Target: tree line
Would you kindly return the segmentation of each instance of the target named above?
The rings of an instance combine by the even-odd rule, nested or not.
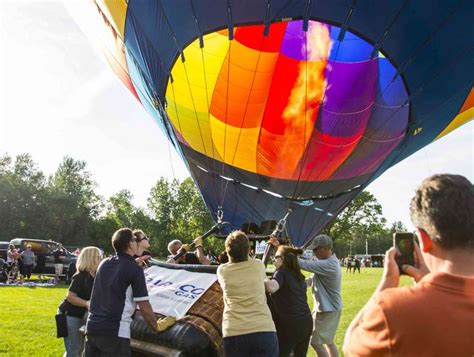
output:
[[[180,239],[188,242],[209,229],[213,223],[211,218],[192,179],[188,178],[182,181],[168,179],[160,177],[150,191],[146,207],[138,207],[133,204],[133,194],[125,188],[107,199],[96,192],[97,185],[87,167],[86,162],[68,157],[64,158],[54,173],[47,176],[40,170],[29,154],[18,155],[14,158],[6,154],[0,157],[0,241],[8,241],[16,237],[25,237],[58,241],[67,246],[78,246],[95,245],[110,253],[110,237],[115,230],[121,227],[140,228],[150,237],[152,252],[161,257],[166,255],[168,242],[174,239]],[[365,252],[365,239],[369,241],[369,252],[384,252],[391,244],[391,233],[396,230],[406,230],[401,222],[395,222],[388,228],[382,213],[382,207],[370,192],[363,192],[328,226],[323,230],[334,239],[338,256]],[[206,241],[206,247],[217,253],[223,250],[223,241],[215,238],[211,238]]]

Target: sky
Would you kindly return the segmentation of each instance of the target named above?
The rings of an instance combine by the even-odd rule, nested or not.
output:
[[[122,189],[131,190],[136,205],[145,206],[149,191],[160,177],[183,179],[189,176],[184,164],[168,142],[155,122],[115,76],[75,23],[61,1],[22,0],[0,0],[0,155],[7,153],[12,156],[29,152],[44,174],[54,173],[64,156],[86,161],[87,166],[98,186],[97,192],[108,198]],[[384,215],[389,222],[401,220],[410,229],[414,229],[409,221],[408,206],[415,189],[424,178],[434,173],[457,173],[474,181],[474,123],[471,122],[420,151],[388,170],[367,188],[382,205]]]

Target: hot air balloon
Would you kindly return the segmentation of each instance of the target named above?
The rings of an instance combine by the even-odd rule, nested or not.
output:
[[[291,208],[287,227],[293,244],[303,246],[327,224],[371,182],[392,166],[437,139],[472,119],[474,99],[473,83],[474,51],[471,23],[474,14],[472,1],[422,0],[418,1],[292,0],[164,0],[157,1],[120,0],[97,0],[83,3],[87,10],[77,13],[78,21],[91,29],[90,35],[101,41],[108,62],[117,75],[160,126],[186,164],[211,214],[220,214],[235,227],[251,221],[258,226],[283,216]]]

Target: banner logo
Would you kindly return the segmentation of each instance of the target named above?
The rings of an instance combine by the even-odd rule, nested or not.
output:
[[[180,319],[189,309],[217,279],[216,274],[190,272],[182,269],[167,269],[162,267],[154,266],[145,270],[145,277],[151,304],[154,312],[169,316],[174,316]]]

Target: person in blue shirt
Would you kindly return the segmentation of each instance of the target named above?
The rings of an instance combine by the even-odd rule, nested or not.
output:
[[[334,341],[342,310],[341,283],[341,270],[339,261],[337,257],[333,252],[333,241],[329,236],[322,234],[315,237],[311,243],[306,249],[313,251],[314,258],[309,260],[298,258],[298,263],[302,270],[314,273],[312,277],[306,280],[312,288],[314,303],[314,320],[313,333],[311,337],[310,343],[319,357],[323,356],[338,357],[338,352],[337,347]]]
[[[137,303],[147,324],[155,331],[157,322],[150,303],[143,270],[134,260],[134,254],[139,256],[144,252],[130,228],[121,228],[112,235],[112,245],[117,255],[106,259],[100,264],[95,279],[90,302],[90,312],[87,320],[86,331],[85,356],[97,356],[104,355],[117,357],[122,356],[131,356],[130,337],[130,326]]]

